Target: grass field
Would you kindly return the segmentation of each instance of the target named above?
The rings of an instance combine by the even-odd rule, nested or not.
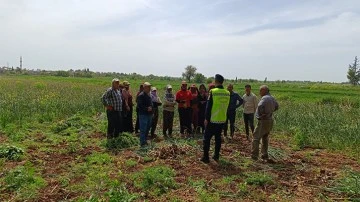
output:
[[[36,201],[204,201],[274,201],[313,200],[318,201],[343,199],[352,200],[360,197],[360,88],[337,84],[303,83],[268,83],[272,94],[280,102],[280,110],[275,114],[276,126],[271,138],[270,155],[276,160],[276,164],[263,164],[249,159],[250,143],[244,139],[241,108],[238,113],[237,136],[234,141],[225,143],[220,162],[204,165],[197,160],[201,155],[201,135],[193,140],[184,140],[178,137],[170,141],[159,140],[152,142],[148,149],[139,149],[137,137],[128,134],[116,142],[108,143],[105,138],[106,118],[100,99],[101,95],[110,85],[111,78],[69,78],[38,76],[0,76],[0,199],[7,201],[31,200]],[[149,81],[163,93],[167,81]],[[141,81],[130,81],[134,95]],[[243,93],[244,83],[235,83],[235,91]],[[260,83],[253,83],[253,90],[257,94]],[[175,115],[175,133],[178,132],[177,115]],[[169,82],[176,89],[180,81]],[[161,120],[157,130],[160,134]]]

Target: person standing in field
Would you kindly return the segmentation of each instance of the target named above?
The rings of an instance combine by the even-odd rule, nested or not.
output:
[[[191,116],[192,116],[191,112],[191,108],[190,104],[192,97],[191,93],[188,89],[187,91],[187,85],[186,81],[182,81],[181,89],[176,93],[176,102],[179,103],[178,108],[180,123],[180,130],[181,136],[184,136],[185,134],[185,129],[190,137],[192,133],[191,124]]]
[[[230,93],[230,101],[229,106],[227,112],[227,117],[224,129],[224,135],[227,139],[228,138],[227,134],[228,128],[228,124],[230,121],[230,137],[233,138],[235,130],[235,129],[236,109],[240,107],[243,103],[243,100],[239,94],[233,91],[233,84],[229,84],[227,88],[227,89]]]
[[[223,88],[224,77],[218,74],[215,77],[215,88],[210,91],[206,109],[205,122],[205,126],[206,126],[203,144],[203,156],[200,160],[205,163],[209,163],[209,157],[210,143],[212,136],[215,136],[215,150],[213,158],[216,162],[219,160],[221,145],[221,133],[224,127],[226,120],[227,110],[229,105],[230,99],[230,92]]]
[[[199,107],[198,109],[199,101],[199,93],[197,88],[195,84],[192,84],[190,88],[191,93],[192,97],[191,102],[191,106],[192,120],[193,132],[196,133],[198,132],[198,121]]]
[[[137,117],[136,118],[135,129],[135,133],[139,133],[139,128],[140,130],[139,123],[139,113],[138,106],[136,106],[136,113]],[[143,84],[141,84],[139,88],[139,90],[136,95],[136,102],[137,104],[137,99],[140,93],[143,92]]]
[[[260,94],[262,97],[258,105],[255,115],[258,120],[258,123],[256,127],[253,135],[252,150],[252,159],[257,160],[259,156],[259,148],[260,140],[262,140],[262,146],[261,150],[262,156],[260,157],[264,160],[269,160],[268,152],[269,138],[270,133],[273,127],[273,113],[278,110],[279,106],[275,98],[270,95],[270,91],[268,86],[264,85],[260,87]]]
[[[151,129],[151,139],[154,139],[158,136],[155,134],[158,121],[159,117],[159,106],[163,105],[160,99],[160,98],[157,93],[157,88],[155,87],[154,86],[151,90],[151,97],[153,105],[153,117]]]
[[[117,138],[122,130],[121,118],[122,104],[122,96],[120,90],[120,83],[119,79],[116,78],[112,80],[112,87],[108,88],[103,95],[101,99],[103,104],[106,108],[107,117],[108,121],[107,134],[107,138],[109,139],[113,138]]]
[[[254,131],[254,114],[257,108],[258,103],[256,95],[251,92],[251,85],[246,85],[245,88],[245,92],[246,92],[243,96],[244,103],[243,104],[244,109],[243,116],[244,121],[245,125],[246,136],[248,140],[249,141],[250,141],[249,130],[249,125],[253,135]]]
[[[208,94],[206,88],[204,84],[201,84],[199,87],[199,96],[198,94],[199,104],[198,121],[199,126],[201,129],[201,134],[204,134],[205,128],[204,124],[205,118],[206,102],[207,104]]]
[[[171,85],[167,85],[165,94],[164,98],[163,111],[163,134],[165,138],[172,138],[173,124],[175,107],[176,103],[174,94],[172,92],[172,87]]]
[[[133,132],[134,128],[133,127],[133,119],[132,121],[133,115],[132,117],[133,111],[133,98],[130,89],[130,84],[128,81],[124,81],[123,83],[124,87],[122,91],[122,95],[124,99],[123,112],[124,110],[123,116],[123,120],[124,132],[134,133]]]
[[[147,145],[147,137],[151,126],[153,114],[153,104],[152,99],[150,94],[151,88],[151,84],[147,82],[146,81],[143,85],[143,92],[141,92],[137,98],[137,103],[139,114],[140,137],[140,144],[142,147]]]

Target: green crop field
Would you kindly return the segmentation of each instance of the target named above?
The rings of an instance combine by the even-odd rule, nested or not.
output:
[[[321,201],[330,200],[352,200],[360,197],[360,88],[338,84],[268,82],[272,95],[280,102],[280,110],[275,114],[276,125],[270,141],[270,154],[276,160],[276,164],[265,164],[249,160],[250,144],[244,137],[244,129],[242,121],[242,108],[238,112],[236,140],[224,144],[219,164],[202,165],[198,160],[201,155],[201,135],[195,139],[187,140],[177,137],[172,140],[159,140],[152,142],[150,148],[142,149],[138,146],[138,136],[125,133],[122,138],[113,142],[107,142],[105,133],[107,121],[100,98],[104,91],[110,86],[111,78],[70,78],[43,76],[0,76],[0,201],[20,201],[24,200],[37,201],[291,201],[299,199]],[[176,90],[180,85],[181,80],[163,81],[149,80],[163,94],[165,86],[170,82]],[[133,95],[142,81],[130,80]],[[244,83],[236,82],[234,90],[242,94]],[[253,91],[257,94],[260,83],[253,83]],[[175,115],[175,133],[179,133],[177,115]],[[157,131],[160,136],[162,122],[161,116]]]

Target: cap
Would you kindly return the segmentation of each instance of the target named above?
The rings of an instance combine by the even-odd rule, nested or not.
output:
[[[192,83],[191,88],[196,88],[196,86],[197,85],[193,84]]]
[[[172,86],[171,85],[167,85],[166,88],[168,89],[172,89]]]
[[[131,84],[127,81],[123,81],[123,85],[127,86]]]
[[[152,91],[157,91],[157,88],[156,87],[152,87],[151,90]]]
[[[149,86],[150,86],[152,85],[148,82],[144,82],[143,85],[144,87]]]
[[[120,82],[121,81],[117,78],[114,78],[112,81],[112,83],[116,82]]]
[[[224,77],[222,75],[218,74],[216,74],[215,77],[215,81],[219,81],[217,82],[222,83],[224,82]]]

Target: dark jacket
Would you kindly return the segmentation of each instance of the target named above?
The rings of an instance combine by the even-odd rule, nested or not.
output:
[[[152,99],[151,99],[150,95],[146,94],[145,92],[141,92],[137,98],[137,105],[139,112],[139,114],[144,115],[149,115],[153,113],[152,111],[150,112],[148,112],[148,107],[153,107]]]
[[[230,101],[228,109],[228,111],[234,111],[243,104],[243,100],[238,93],[234,92],[233,91],[230,95]]]

